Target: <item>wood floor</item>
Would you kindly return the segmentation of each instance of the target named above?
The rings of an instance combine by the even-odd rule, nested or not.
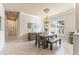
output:
[[[62,43],[61,46],[54,44],[54,49],[52,50],[48,49],[50,48],[44,49],[36,47],[35,47],[34,43],[35,45],[35,41],[29,41],[21,42],[23,41],[19,42],[8,42],[6,43],[4,48],[3,51],[0,52],[0,55],[72,55],[73,53],[73,45],[68,43],[67,41],[63,40],[62,39]]]

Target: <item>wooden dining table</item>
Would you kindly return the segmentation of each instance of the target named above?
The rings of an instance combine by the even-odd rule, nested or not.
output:
[[[51,38],[54,36],[58,36],[55,34],[40,34],[40,37],[44,39],[42,41],[43,45],[43,49],[48,48],[48,44],[47,41],[50,40],[49,38],[53,39]]]

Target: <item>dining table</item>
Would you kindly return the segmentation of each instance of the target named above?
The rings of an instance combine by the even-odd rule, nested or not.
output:
[[[57,34],[53,34],[50,33],[46,34],[40,34],[40,37],[44,39],[42,41],[43,45],[43,49],[44,49],[48,48],[48,44],[47,41],[51,39],[49,38],[53,39],[51,38],[55,36],[56,38],[57,36]]]

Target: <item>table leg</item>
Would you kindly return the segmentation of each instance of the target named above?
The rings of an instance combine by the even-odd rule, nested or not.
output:
[[[35,41],[35,47],[37,44],[37,38]]]
[[[45,49],[45,43],[43,43],[43,49]]]
[[[46,48],[48,48],[48,42],[46,42]]]
[[[53,46],[52,45],[54,44],[50,44],[50,50],[52,50]]]
[[[61,38],[59,41],[59,44],[61,44]]]

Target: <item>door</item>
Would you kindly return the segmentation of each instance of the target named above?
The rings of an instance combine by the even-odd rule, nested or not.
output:
[[[8,35],[11,36],[16,36],[16,21],[14,20],[7,20],[8,31]]]

